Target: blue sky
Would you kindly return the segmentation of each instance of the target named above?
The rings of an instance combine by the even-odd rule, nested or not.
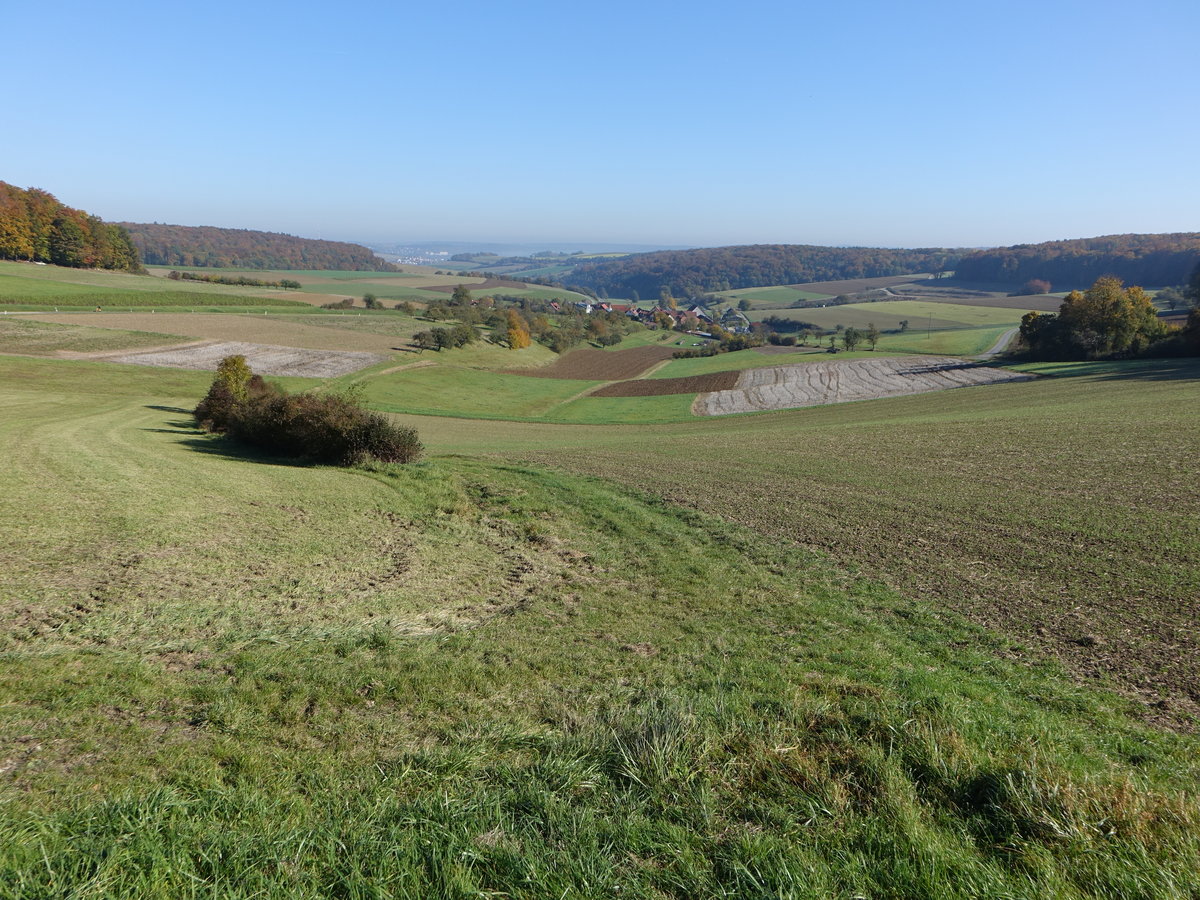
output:
[[[779,242],[903,246],[981,246],[1115,233],[1200,230],[1200,67],[1195,64],[1200,8],[1196,0],[957,2],[742,2],[476,3],[218,3],[192,5],[56,3],[52,15],[32,3],[5,10],[5,66],[11,75],[0,132],[0,181],[41,188],[107,219],[254,228],[336,239],[626,242],[691,245]]]

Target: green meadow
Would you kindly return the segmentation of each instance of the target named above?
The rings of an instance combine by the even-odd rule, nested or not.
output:
[[[833,295],[805,290],[799,286],[778,286],[755,288],[746,288],[720,292],[717,296],[734,303],[744,299],[750,302],[753,308],[782,308],[800,300],[821,300]]]
[[[1200,760],[1195,597],[1200,596],[1200,497],[1186,464],[1200,443],[1197,360],[1021,364],[1034,381],[744,416],[693,418],[692,395],[589,397],[598,382],[512,374],[559,358],[540,344],[515,353],[491,343],[414,354],[406,341],[432,323],[392,311],[336,313],[303,306],[253,315],[123,315],[0,316],[0,449],[8,462],[0,508],[0,898],[638,897],[1188,898],[1200,895]],[[309,466],[276,459],[197,430],[190,414],[212,374],[51,357],[225,337],[230,321],[247,341],[290,335],[303,346],[372,348],[387,360],[336,380],[280,379],[290,391],[347,389],[420,432],[427,454],[415,465]],[[875,353],[739,352],[663,363],[651,379],[908,352],[979,354],[1014,325],[1016,311],[903,301],[791,312],[910,320],[909,331],[884,334]],[[128,290],[93,272],[63,283],[31,266],[0,264],[0,274],[44,298]],[[161,278],[114,276],[152,285],[141,298],[193,293]],[[301,273],[364,293],[355,273]],[[264,301],[196,286],[205,303]],[[642,331],[610,350],[662,343],[660,332]]]
[[[1195,371],[1068,374],[996,389],[680,425],[598,427],[415,417],[430,451],[419,464],[342,469],[284,464],[196,431],[187,412],[209,380],[203,373],[0,356],[0,444],[10,462],[0,508],[7,614],[0,638],[0,896],[428,897],[915,896],[1187,897],[1200,890],[1197,739],[1151,721],[1118,680],[1076,679],[1072,662],[1034,648],[1032,636],[984,626],[961,578],[931,592],[894,576],[892,533],[949,535],[937,552],[954,572],[982,560],[1002,588],[1008,578],[985,522],[1037,522],[1013,536],[1040,548],[1048,567],[1025,571],[1035,595],[1071,575],[1072,551],[1058,540],[1108,536],[1112,568],[1143,591],[1195,592],[1195,501],[1151,519],[1117,484],[1124,470],[1108,449],[1182,450],[1197,428],[1178,406]],[[1155,413],[1138,433],[1093,433],[1090,417],[1125,413],[1149,401]],[[1052,489],[1022,474],[1051,447],[1064,471]],[[1147,541],[1173,554],[1127,569]],[[1085,480],[1069,455],[1109,460]],[[1163,470],[1138,458],[1141,477],[1161,491]]]

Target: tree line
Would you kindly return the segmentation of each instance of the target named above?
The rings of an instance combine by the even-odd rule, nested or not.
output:
[[[904,249],[854,247],[843,248],[806,245],[750,245],[675,251],[659,251],[579,263],[568,278],[571,283],[605,297],[657,296],[665,289],[675,296],[696,297],[720,291],[785,284],[914,274],[924,272],[940,273],[955,268],[965,250],[944,248]]]
[[[285,234],[207,226],[187,226],[160,224],[121,223],[128,232],[146,264],[194,267],[313,270],[398,271],[396,267],[378,257],[368,248],[352,243],[303,238]]]
[[[1027,313],[1021,320],[1020,337],[1026,355],[1034,359],[1071,360],[1141,356],[1200,356],[1200,306],[1193,307],[1183,327],[1169,325],[1159,317],[1149,295],[1139,286],[1125,287],[1119,278],[1107,276],[1098,279],[1085,291],[1072,291],[1065,298],[1057,314]],[[1200,266],[1197,267],[1186,292],[1195,302],[1200,303]]]
[[[1127,234],[1019,245],[969,253],[958,262],[955,272],[955,280],[1015,285],[1035,281],[1048,282],[1061,289],[1086,287],[1102,276],[1114,276],[1124,282],[1155,286],[1177,285],[1186,281],[1190,272],[1200,259],[1200,233],[1172,233],[1168,234]]]
[[[302,288],[302,283],[292,279],[282,279],[271,281],[256,279],[244,276],[234,276],[203,274],[184,271],[172,270],[167,277],[172,280],[184,280],[235,286],[276,287],[285,289],[298,290]]]
[[[86,212],[66,206],[50,193],[36,188],[23,189],[0,181],[0,259],[27,260],[71,267],[94,268],[139,272],[142,268],[138,252],[125,229]]]

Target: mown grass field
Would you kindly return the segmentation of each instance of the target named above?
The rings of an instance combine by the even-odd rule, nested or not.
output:
[[[911,329],[941,330],[955,328],[981,327],[1019,324],[1022,311],[1004,308],[956,305],[951,303],[899,300],[850,304],[813,308],[775,311],[764,313],[778,318],[810,322],[825,330],[832,330],[839,324],[847,327],[866,328],[872,321],[881,330],[899,329],[901,320],[909,321]],[[756,313],[754,319],[765,317]]]
[[[802,289],[801,287],[780,285],[769,287],[739,289],[720,293],[716,295],[734,304],[744,299],[750,302],[753,308],[772,308],[785,307],[799,300],[821,300],[834,295]]]
[[[1006,571],[986,548],[998,535],[957,530],[1008,515],[1047,566],[1027,570],[1043,589],[1072,577],[1103,591],[1109,569],[1145,593],[1186,572],[1196,497],[1161,484],[1153,456],[1195,436],[1178,379],[1047,378],[1042,397],[914,398],[721,422],[635,429],[418,419],[433,455],[418,466],[345,470],[278,464],[193,431],[185,411],[206,387],[203,374],[0,357],[0,445],[9,463],[0,508],[0,559],[7,577],[0,671],[0,895],[27,898],[74,896],[352,897],[1015,896],[1187,897],[1200,891],[1197,739],[1139,723],[1127,701],[1077,682],[1016,639],[967,624],[930,584],[981,559],[1002,589]],[[898,536],[935,538],[946,565],[897,591],[880,583]],[[1049,450],[1093,460],[1092,498],[1063,457],[1053,488],[1031,477]],[[1088,417],[1127,411],[1137,402],[1152,411],[1138,431],[1096,434]],[[1059,538],[1091,540],[1103,517],[1110,540],[1081,569]],[[1151,486],[1134,498],[1117,483],[1128,464]],[[1163,549],[1155,568],[1126,566],[1150,545]],[[1165,490],[1177,501],[1136,538]],[[692,510],[614,483],[639,484]]]
[[[0,305],[10,309],[51,309],[55,307],[80,308],[98,307],[111,308],[282,306],[302,307],[304,302],[296,299],[296,292],[170,281],[142,275],[37,265],[30,263],[0,261]]]

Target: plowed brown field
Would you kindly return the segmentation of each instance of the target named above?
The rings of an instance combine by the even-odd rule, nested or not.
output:
[[[653,396],[723,391],[736,387],[740,373],[734,370],[694,376],[673,378],[630,380],[607,385],[591,393],[592,397],[622,397]]]
[[[670,359],[674,352],[671,347],[657,346],[644,346],[620,351],[603,351],[590,348],[576,349],[564,355],[550,365],[535,369],[512,369],[508,373],[535,377],[595,381],[615,381],[636,378],[657,363]]]

